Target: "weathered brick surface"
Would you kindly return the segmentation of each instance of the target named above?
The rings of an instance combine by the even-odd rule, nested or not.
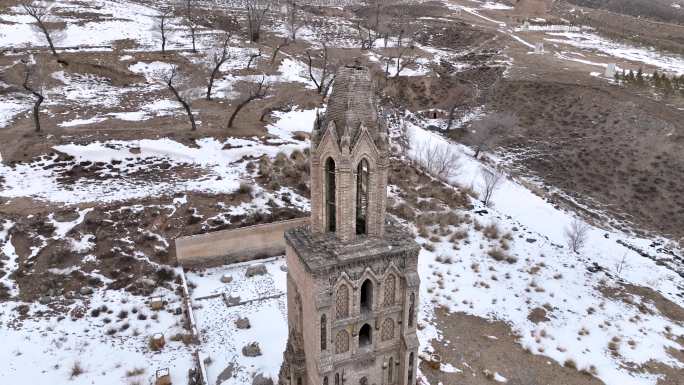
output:
[[[411,234],[386,221],[385,215],[388,166],[388,142],[385,123],[379,118],[373,99],[373,87],[368,69],[353,66],[342,68],[338,71],[326,115],[317,119],[312,138],[311,169],[311,198],[312,208],[310,225],[294,228],[285,232],[288,273],[288,320],[290,332],[280,381],[287,385],[318,385],[326,383],[330,385],[383,384],[414,384],[417,358],[416,316],[419,282],[417,267],[419,248]],[[356,234],[357,168],[362,159],[367,160],[369,172],[368,191],[367,234]],[[326,212],[326,162],[330,157],[335,161],[336,232],[328,232]],[[361,308],[361,294],[364,286],[370,288],[370,309]],[[370,327],[370,344],[360,346],[360,330]],[[348,293],[348,301],[343,301],[344,293]],[[347,338],[337,339],[338,334]],[[413,365],[408,364],[413,356]]]

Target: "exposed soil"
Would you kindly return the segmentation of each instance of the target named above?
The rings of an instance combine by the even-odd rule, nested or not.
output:
[[[448,373],[436,370],[427,362],[421,362],[421,369],[431,383],[470,385],[490,385],[494,383],[493,377],[496,372],[506,378],[507,384],[516,385],[541,384],[550,385],[597,385],[603,383],[591,375],[574,368],[561,366],[551,359],[541,355],[533,355],[519,345],[509,326],[503,322],[490,322],[481,318],[460,313],[451,313],[440,307],[436,312],[436,319],[443,336],[444,342],[433,342],[432,346],[441,357],[443,363],[449,363],[462,372]]]

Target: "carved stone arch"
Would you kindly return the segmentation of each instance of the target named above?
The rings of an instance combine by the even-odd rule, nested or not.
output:
[[[360,276],[357,282],[357,286],[362,289],[365,282],[369,281],[371,285],[370,287],[371,291],[370,296],[370,310],[374,309],[377,305],[377,298],[381,298],[377,294],[380,284],[380,280],[379,278],[370,267],[366,267]],[[358,308],[361,312],[362,302],[361,300],[364,295],[363,290],[359,290],[358,296],[359,300],[359,306]]]
[[[391,307],[396,303],[397,283],[398,280],[396,275],[391,272],[386,274],[383,280],[382,285],[383,307]]]
[[[339,135],[337,131],[336,124],[332,120],[324,130],[323,134],[317,146],[316,147],[317,153],[321,154],[321,159],[325,159],[324,157],[327,153],[331,151],[338,155],[342,153],[341,149],[339,145]]]
[[[380,152],[376,145],[367,128],[362,124],[359,129],[359,134],[354,140],[352,147],[351,153],[353,158],[355,158],[361,150],[364,144],[367,145],[367,152],[370,152],[372,157],[376,159],[380,156]]]
[[[342,273],[333,287],[335,310],[335,319],[341,319],[349,317],[351,314],[353,293],[354,293],[355,286],[344,271]],[[344,291],[342,288],[346,288],[346,295]],[[345,296],[347,298],[342,298],[341,296]]]

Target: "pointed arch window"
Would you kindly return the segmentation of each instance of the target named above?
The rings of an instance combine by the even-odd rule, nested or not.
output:
[[[388,318],[383,322],[382,327],[381,337],[382,341],[386,341],[390,340],[394,338],[394,321],[390,318]]]
[[[407,385],[408,384],[412,384],[413,382],[414,359],[414,355],[412,351],[409,356]]]
[[[324,313],[321,317],[320,326],[320,338],[321,350],[323,351],[327,349],[327,319],[325,314]]]
[[[349,317],[349,290],[347,285],[343,284],[337,289],[336,302],[336,317],[337,319]]]
[[[345,353],[349,350],[349,335],[346,330],[340,330],[337,334],[335,340],[335,352],[336,354]]]
[[[336,232],[336,185],[335,162],[332,158],[328,158],[325,164],[325,182],[326,180],[325,204],[327,223],[327,230],[330,232]]]
[[[356,179],[356,234],[367,234],[367,220],[368,212],[369,190],[369,167],[366,159],[362,159],[357,166]]]
[[[389,358],[388,367],[388,383],[391,384],[392,384],[393,380],[393,373],[394,361],[393,357],[391,357]]]
[[[395,301],[396,279],[394,275],[390,274],[385,278],[384,285],[384,292],[383,305],[387,307],[393,306]]]
[[[415,309],[415,294],[411,292],[409,301],[408,320],[408,325],[409,327],[413,326]]]

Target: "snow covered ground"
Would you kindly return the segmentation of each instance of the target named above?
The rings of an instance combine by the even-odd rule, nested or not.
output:
[[[87,2],[60,0],[53,3],[50,21],[67,23],[65,28],[55,32],[55,45],[59,48],[79,48],[80,51],[101,50],[103,46],[110,46],[114,41],[129,39],[135,41],[138,46],[137,50],[161,49],[161,38],[156,27],[158,20],[159,11],[152,7],[126,1],[115,1],[107,0]],[[0,21],[5,27],[10,24],[11,28],[4,27],[0,37],[0,47],[17,48],[28,46],[47,46],[47,43],[32,25],[34,20],[26,14],[20,6],[14,6],[5,14],[0,15]],[[172,18],[169,24],[168,49],[191,49],[191,40],[185,31],[180,19]],[[67,17],[58,15],[71,11],[76,12]],[[198,39],[198,46],[203,48],[203,39]],[[95,20],[83,15],[93,15]]]
[[[656,240],[660,246],[654,246],[653,240],[634,238],[616,231],[590,227],[587,244],[578,256],[565,247],[565,230],[575,218],[573,214],[562,211],[513,180],[507,179],[495,193],[492,208],[475,207],[488,212],[471,216],[471,223],[466,225],[468,240],[458,244],[458,251],[446,238],[436,243],[434,251],[421,250],[419,265],[421,280],[422,318],[427,326],[420,334],[422,348],[429,349],[428,340],[440,337],[440,332],[432,322],[435,305],[445,305],[452,311],[459,311],[488,319],[507,321],[520,337],[520,343],[534,353],[547,355],[563,365],[569,360],[575,361],[577,367],[592,372],[608,385],[655,384],[658,376],[633,373],[624,368],[626,363],[643,364],[653,359],[680,369],[684,364],[667,354],[667,348],[682,349],[675,339],[684,332],[684,327],[661,315],[652,303],[634,296],[632,304],[605,296],[600,290],[617,286],[619,280],[654,289],[670,300],[682,306],[684,302],[680,288],[684,286],[684,279],[674,271],[640,255],[617,242],[621,241],[664,258],[669,257],[661,247],[667,240]],[[480,170],[483,165],[473,159],[469,150],[409,122],[408,133],[413,149],[428,141],[437,146],[450,146],[461,155],[461,171],[451,182],[481,190]],[[549,320],[536,324],[527,318],[534,308],[546,308]],[[498,228],[500,235],[494,240],[472,229],[493,224]],[[487,254],[494,250],[498,250],[511,257],[509,261],[499,261]],[[608,274],[590,271],[595,263],[603,267]],[[645,313],[639,309],[640,303],[649,310]],[[419,236],[418,243],[429,242]],[[510,234],[510,239],[501,238],[505,234]]]
[[[76,297],[66,310],[71,315],[66,317],[51,315],[48,307],[43,305],[5,302],[0,309],[0,338],[4,347],[0,350],[0,361],[4,363],[0,376],[0,383],[45,385],[60,384],[96,384],[152,383],[157,369],[169,368],[173,383],[184,383],[192,363],[190,348],[181,341],[172,341],[172,335],[185,332],[182,328],[182,316],[177,316],[166,310],[150,311],[145,298],[129,295],[122,291],[96,289],[92,295],[83,299]],[[166,345],[160,352],[152,352],[148,346],[149,337],[156,333],[164,333]],[[180,305],[180,298],[172,291],[161,289],[155,294],[162,295],[168,303],[165,309],[174,309]],[[24,305],[27,309],[27,319],[19,320],[15,308]],[[82,369],[82,373],[73,375],[76,364]],[[98,316],[92,312],[100,308]]]
[[[201,191],[215,193],[230,193],[236,190],[245,175],[243,158],[248,157],[258,158],[263,155],[273,157],[281,151],[287,154],[296,149],[302,149],[307,146],[307,142],[293,138],[292,131],[310,131],[315,117],[314,110],[295,110],[278,114],[279,120],[270,125],[268,129],[275,138],[264,141],[258,138],[245,139],[231,138],[224,140],[205,138],[196,141],[196,147],[190,147],[170,139],[95,142],[84,145],[71,144],[56,146],[55,150],[74,157],[76,163],[56,166],[57,156],[45,156],[30,163],[20,163],[13,166],[0,164],[1,189],[0,196],[11,197],[28,196],[47,201],[69,203],[122,201],[129,199],[170,194],[180,191]],[[192,167],[204,171],[201,177],[189,179],[140,180],[131,176],[136,173],[149,168],[152,164],[169,164],[171,169],[175,167]],[[107,179],[98,181],[84,178],[66,184],[61,182],[61,173],[72,168],[79,162],[91,162],[118,163],[114,170],[102,170],[99,174]]]
[[[211,363],[207,367],[207,374],[211,384],[222,385],[237,385],[251,383],[254,376],[259,374],[277,381],[288,335],[286,299],[286,273],[284,256],[262,261],[257,261],[214,268],[199,272],[191,272],[186,275],[190,285],[195,287],[191,294],[195,308],[194,312],[196,317],[201,336],[201,350],[204,355],[211,358]],[[247,357],[242,354],[242,348],[252,342],[258,342],[262,353],[256,357]],[[265,264],[268,273],[247,278],[244,274],[250,265]],[[249,318],[250,329],[238,329],[234,322],[241,317]],[[223,297],[239,297],[241,302],[249,301],[242,305],[228,306]],[[219,376],[228,366],[232,366],[232,377],[218,381]],[[231,283],[222,283],[221,278],[226,275],[232,277]]]

